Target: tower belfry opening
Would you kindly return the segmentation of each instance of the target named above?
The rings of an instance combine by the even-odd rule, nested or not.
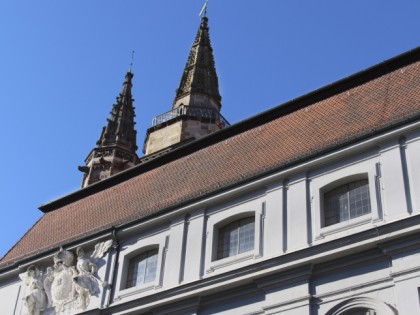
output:
[[[221,105],[221,97],[219,92],[218,77],[216,72],[214,58],[209,33],[208,18],[203,16],[196,36],[191,48],[189,54],[172,106],[171,110],[154,118],[151,127],[147,131],[143,149],[143,154],[148,155],[188,140],[197,139],[229,126],[228,122],[220,113]]]

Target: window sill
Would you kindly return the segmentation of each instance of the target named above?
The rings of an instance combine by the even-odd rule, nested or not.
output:
[[[330,226],[321,228],[319,232],[320,232],[315,238],[315,240],[319,240],[323,239],[327,236],[334,234],[354,228],[360,226],[374,222],[378,221],[380,220],[374,220],[374,218],[372,218],[372,213],[370,213],[365,215],[346,221],[334,224]]]
[[[135,287],[128,288],[120,290],[118,295],[116,299],[120,300],[128,297],[134,295],[142,293],[148,291],[160,288],[160,286],[156,286],[154,282],[145,284]]]
[[[254,251],[247,251],[249,252],[242,253],[231,257],[227,257],[222,259],[211,262],[210,267],[206,272],[208,274],[213,272],[216,270],[236,264],[237,264],[244,261],[255,259]]]

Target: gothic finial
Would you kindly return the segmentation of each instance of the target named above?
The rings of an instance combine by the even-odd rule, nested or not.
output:
[[[206,17],[207,12],[207,8],[208,0],[206,0],[199,14],[200,19],[201,18]]]
[[[132,49],[131,60],[129,70],[128,72],[132,73],[132,69],[134,56],[135,51],[133,50]]]

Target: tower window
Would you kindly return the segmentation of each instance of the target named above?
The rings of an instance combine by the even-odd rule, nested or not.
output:
[[[324,195],[324,216],[323,225],[324,227],[329,226],[355,218],[366,214],[371,213],[371,209],[368,180],[366,179],[361,179],[345,184],[327,192]]]
[[[254,249],[255,227],[255,217],[249,217],[247,218],[241,219],[227,225],[226,225],[219,229],[218,241],[217,258],[219,260],[228,257],[234,256]]]
[[[130,259],[128,270],[126,285],[126,288],[130,288],[154,281],[156,277],[157,260],[158,254],[158,249],[154,249],[142,253]]]

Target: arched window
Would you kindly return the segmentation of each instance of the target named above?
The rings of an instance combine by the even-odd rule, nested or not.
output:
[[[365,308],[357,308],[359,309],[355,309],[344,312],[343,315],[377,315],[377,313],[373,310]]]
[[[130,288],[154,281],[156,276],[157,260],[158,254],[158,250],[157,248],[142,253],[130,259],[127,276],[126,288]]]
[[[371,209],[368,180],[366,179],[362,179],[347,183],[324,193],[323,222],[324,227],[329,226],[355,218],[366,214],[371,213]]]
[[[238,254],[246,252],[254,249],[255,227],[255,216],[238,220],[224,226],[219,229],[218,237],[217,258],[219,260],[228,257],[234,256]]]
[[[380,300],[366,297],[357,297],[346,300],[340,303],[327,312],[326,315],[395,315],[399,313],[396,309]]]

